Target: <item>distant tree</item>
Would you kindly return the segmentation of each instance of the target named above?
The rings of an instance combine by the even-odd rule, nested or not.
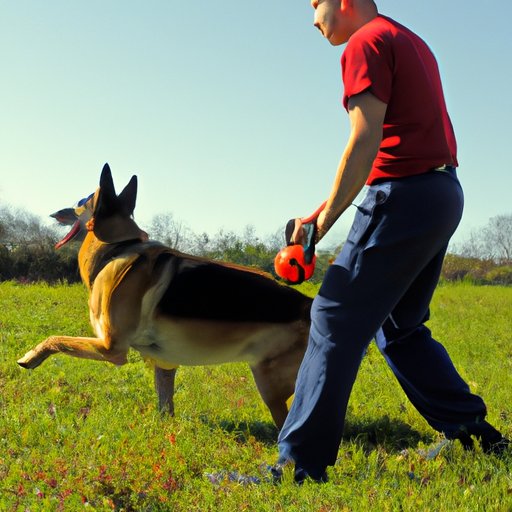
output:
[[[14,209],[7,206],[0,207],[0,242],[5,245],[14,247],[19,245],[55,243],[57,238],[56,230],[43,225],[40,218],[21,209]]]
[[[239,264],[246,264],[244,252],[246,245],[241,236],[232,231],[225,231],[221,228],[216,234],[211,237],[208,237],[208,242],[203,248],[203,252],[199,255],[213,259],[238,263]]]
[[[281,227],[277,230],[271,234],[266,237],[265,242],[271,250],[272,250],[276,253],[285,245],[284,228],[285,227]]]
[[[67,246],[57,252],[54,247],[56,242],[60,237],[56,228],[44,226],[38,217],[20,209],[14,209],[3,205],[0,209],[0,280],[17,279],[23,281],[45,281],[50,282],[63,281],[74,282],[80,279],[77,267],[77,246]]]
[[[451,247],[451,252],[459,256],[467,258],[483,258],[483,255],[485,252],[482,240],[479,231],[472,231],[467,238],[460,244],[456,244]]]
[[[266,239],[260,239],[257,235],[252,225],[248,225],[244,229],[242,236],[232,231],[219,230],[215,235],[211,236],[205,233],[194,237],[192,253],[201,256],[216,260],[230,262],[246,266],[255,267],[269,272],[273,272],[273,261],[278,249],[273,236]]]
[[[148,229],[148,233],[151,239],[159,241],[172,248],[178,250],[185,252],[190,251],[192,246],[191,241],[193,237],[191,232],[182,221],[175,219],[174,215],[170,212],[155,215],[152,219]]]
[[[459,246],[455,248],[455,252],[460,255],[469,258],[476,258],[484,260],[491,260],[496,263],[506,265],[512,263],[512,214],[506,214],[493,217],[488,221],[487,225],[480,229],[471,233],[468,239]]]
[[[190,246],[190,253],[199,256],[206,256],[210,242],[210,236],[204,232],[198,235],[192,234],[190,241],[189,240]]]
[[[483,231],[483,239],[489,253],[489,256],[495,261],[502,264],[512,263],[512,214],[501,215],[491,218]]]

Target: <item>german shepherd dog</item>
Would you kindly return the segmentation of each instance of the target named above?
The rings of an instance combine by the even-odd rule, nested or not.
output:
[[[72,232],[56,246],[64,244],[80,231],[80,226],[87,231],[78,255],[80,274],[89,292],[90,320],[96,337],[51,336],[39,344],[18,361],[19,366],[29,369],[35,368],[51,355],[59,352],[76,357],[105,361],[119,365],[126,363],[129,347],[137,350],[145,359],[153,362],[155,369],[155,385],[161,410],[173,414],[174,381],[177,367],[181,365],[208,365],[229,362],[249,362],[258,389],[279,429],[287,416],[287,400],[293,393],[297,372],[305,351],[310,321],[311,299],[296,290],[281,284],[265,273],[254,269],[192,256],[174,250],[158,242],[148,240],[147,234],[138,227],[133,218],[137,191],[137,179],[134,175],[121,193],[116,195],[110,169],[106,163],[101,175],[99,188],[86,202],[72,211],[77,221]],[[71,210],[67,209],[53,215],[62,222]]]

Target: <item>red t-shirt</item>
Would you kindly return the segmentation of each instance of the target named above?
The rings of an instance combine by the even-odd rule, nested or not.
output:
[[[385,16],[379,15],[353,34],[349,40],[341,59],[344,88],[343,105],[347,109],[349,97],[367,90],[388,105],[384,121],[382,141],[367,182],[368,185],[378,178],[394,178],[424,173],[432,168],[447,164],[457,166],[456,141],[452,125],[446,107],[438,66],[433,53],[422,39],[405,27]]]

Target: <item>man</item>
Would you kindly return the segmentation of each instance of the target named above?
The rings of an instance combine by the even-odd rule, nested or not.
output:
[[[279,436],[279,462],[271,471],[279,479],[284,464],[295,463],[295,480],[300,482],[308,477],[320,482],[326,481],[326,466],[334,465],[341,440],[348,400],[365,349],[373,338],[410,400],[431,426],[451,439],[460,439],[466,448],[472,447],[472,435],[479,439],[485,452],[501,452],[509,442],[485,420],[486,408],[482,399],[471,392],[456,370],[443,346],[433,339],[424,323],[428,318],[430,301],[438,281],[447,245],[462,216],[463,196],[457,177],[456,140],[446,108],[437,63],[428,46],[413,32],[379,13],[373,0],[312,0],[316,26],[332,45],[347,44],[341,60],[344,89],[343,103],[350,116],[351,133],[341,159],[327,204],[317,221],[317,240],[321,239],[354,199],[365,184],[369,185],[365,199],[358,207],[351,230],[340,254],[328,270],[313,307],[309,344],[297,378],[294,402]]]

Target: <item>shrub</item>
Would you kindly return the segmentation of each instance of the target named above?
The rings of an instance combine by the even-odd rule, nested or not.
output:
[[[10,249],[4,245],[0,245],[0,281],[15,279],[25,282],[45,281],[49,283],[53,283],[65,281],[70,283],[80,281],[77,262],[77,248],[73,247],[63,249],[56,251],[52,244],[35,244],[21,245]]]
[[[493,269],[486,273],[485,277],[485,281],[489,284],[502,285],[512,285],[512,266],[500,266]]]
[[[475,283],[481,283],[485,281],[486,274],[494,267],[494,263],[490,260],[484,260],[472,257],[466,257],[453,254],[447,254],[443,266],[441,276],[443,280],[451,282],[456,281],[467,281]]]

